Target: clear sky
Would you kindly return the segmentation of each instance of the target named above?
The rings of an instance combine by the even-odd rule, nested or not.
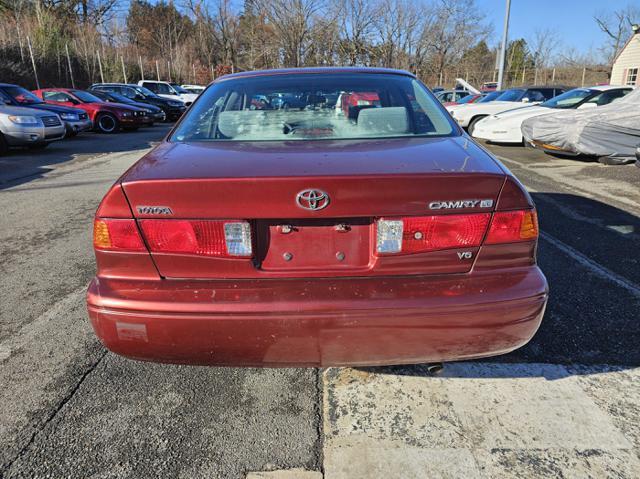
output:
[[[509,38],[531,38],[537,29],[550,28],[556,32],[563,45],[574,48],[582,53],[591,50],[597,51],[604,38],[593,18],[596,13],[603,12],[610,12],[628,5],[640,5],[640,0],[512,0]],[[476,0],[477,4],[485,13],[494,26],[493,43],[497,44],[502,33],[505,10],[505,0]]]

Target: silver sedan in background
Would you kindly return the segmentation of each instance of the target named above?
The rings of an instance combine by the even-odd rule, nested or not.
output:
[[[58,115],[51,112],[22,107],[0,105],[0,154],[6,153],[9,148],[22,146],[37,149],[44,148],[51,142],[63,139],[66,133],[65,126]]]

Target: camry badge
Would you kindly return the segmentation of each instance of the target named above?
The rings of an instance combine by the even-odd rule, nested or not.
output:
[[[433,210],[450,209],[473,208],[477,207],[484,208],[491,208],[493,205],[493,200],[489,199],[475,200],[466,200],[444,201],[434,201],[428,204],[429,209]]]
[[[329,205],[330,201],[329,195],[323,191],[314,189],[307,189],[309,190],[304,190],[298,193],[296,197],[296,204],[300,207],[307,210],[316,211],[326,208]]]
[[[170,207],[164,206],[137,206],[137,210],[139,214],[150,215],[172,215],[173,213]]]

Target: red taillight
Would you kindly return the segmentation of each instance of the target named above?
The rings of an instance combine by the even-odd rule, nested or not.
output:
[[[494,213],[490,228],[485,241],[486,244],[493,244],[508,243],[535,240],[538,236],[538,229],[537,216],[535,210],[517,210],[519,211],[498,212]]]
[[[376,253],[381,254],[407,254],[440,250],[480,246],[486,233],[485,244],[496,244],[535,240],[538,236],[537,216],[535,210],[520,210],[514,211],[493,213],[493,219],[490,213],[477,214],[443,215],[389,219],[381,219],[377,222],[376,235]]]
[[[141,220],[140,225],[151,252],[164,253],[191,254],[221,257],[251,257],[252,253],[251,231],[249,223],[242,221],[201,220]]]
[[[479,246],[485,234],[491,216],[488,212],[480,214],[446,215],[439,215],[420,217],[410,217],[392,220],[379,219],[377,226],[377,253],[382,254],[427,252],[446,249]]]
[[[122,251],[146,251],[145,247],[134,219],[96,219],[94,222],[94,233],[93,237],[94,247],[101,250]]]

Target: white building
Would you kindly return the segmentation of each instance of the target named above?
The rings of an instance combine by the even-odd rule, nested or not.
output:
[[[615,59],[613,64],[610,81],[610,85],[640,85],[640,25],[633,25],[633,34],[627,43],[619,53]]]

